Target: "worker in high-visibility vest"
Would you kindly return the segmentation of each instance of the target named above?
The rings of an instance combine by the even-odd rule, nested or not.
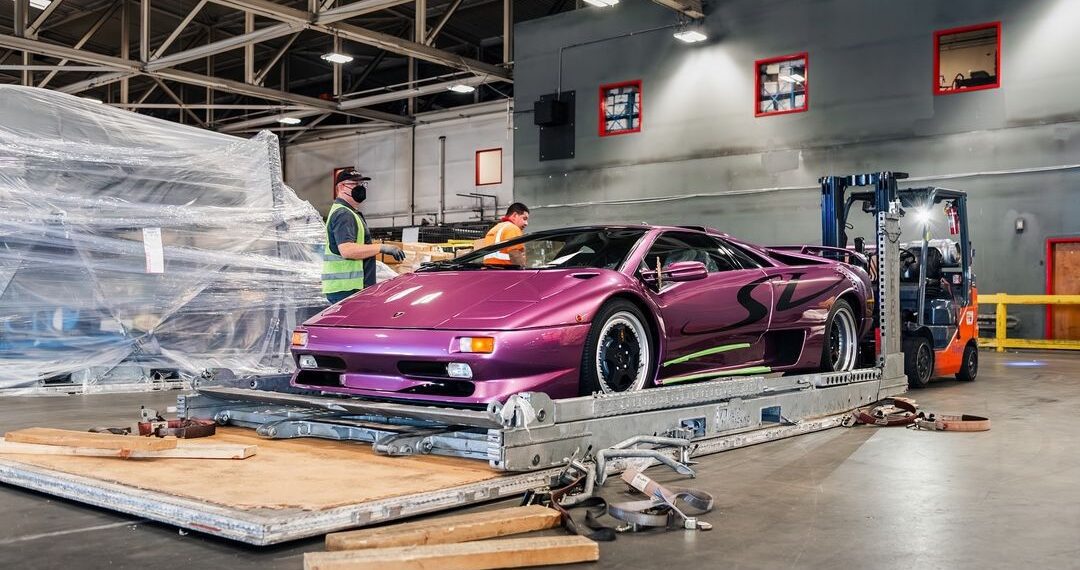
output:
[[[335,178],[335,200],[329,212],[326,224],[326,242],[323,253],[322,286],[323,293],[332,305],[367,287],[374,285],[376,277],[376,255],[380,253],[390,255],[399,261],[405,258],[404,252],[396,246],[385,244],[373,244],[367,225],[359,206],[366,198],[369,178],[350,168],[340,171]]]
[[[489,230],[485,237],[485,245],[492,245],[509,241],[523,235],[523,230],[527,227],[529,218],[529,208],[523,204],[517,202],[510,205],[501,221]],[[484,263],[494,265],[513,265],[525,268],[526,262],[524,245],[519,244],[502,249],[495,253],[489,254],[484,257]]]

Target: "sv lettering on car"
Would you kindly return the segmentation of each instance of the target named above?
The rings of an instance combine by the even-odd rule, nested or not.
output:
[[[776,276],[767,276],[752,281],[740,288],[737,294],[737,299],[740,305],[747,310],[748,314],[746,318],[736,323],[720,329],[722,331],[736,329],[759,321],[768,316],[768,308],[752,297],[754,290],[760,285],[774,278]],[[796,289],[801,282],[801,277],[806,273],[792,273],[775,307],[776,311],[784,311],[804,305],[826,294],[832,286],[831,284],[816,292],[793,300]]]

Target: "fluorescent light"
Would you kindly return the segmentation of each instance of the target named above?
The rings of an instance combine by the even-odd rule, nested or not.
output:
[[[610,7],[615,5],[619,3],[619,0],[585,0],[586,3],[596,7]]]
[[[321,55],[321,59],[325,60],[331,63],[338,64],[343,64],[351,62],[353,59],[353,57],[349,55],[333,52]]]
[[[792,73],[788,76],[793,80],[798,83],[802,83],[805,79],[802,75],[796,73]]]
[[[300,118],[293,117],[289,117],[281,117],[276,120],[280,123],[287,125],[294,125],[299,124],[302,122]]]
[[[29,0],[29,5],[34,8],[41,10],[43,10],[49,6],[52,2],[52,0]],[[16,2],[19,0],[15,0]]]
[[[80,97],[83,99],[89,102],[97,103],[99,104],[103,103],[103,101],[99,99],[91,97]]]
[[[694,43],[703,41],[707,39],[707,36],[702,32],[695,30],[680,30],[673,34],[674,37],[679,40],[686,43]]]
[[[456,84],[449,87],[448,90],[458,93],[470,93],[475,92],[476,88],[472,86],[464,84]]]

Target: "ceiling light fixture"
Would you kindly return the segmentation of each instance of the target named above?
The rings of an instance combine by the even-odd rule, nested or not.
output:
[[[285,125],[296,125],[302,122],[300,118],[293,117],[289,117],[281,117],[277,119],[278,122]]]
[[[29,5],[34,8],[41,10],[43,10],[51,4],[53,0],[29,0]],[[13,0],[16,2],[19,0]]]
[[[338,64],[343,64],[351,62],[354,58],[349,55],[335,52],[331,52],[324,54],[320,58],[331,63]]]
[[[675,38],[685,43],[695,43],[703,41],[707,39],[707,36],[702,32],[695,29],[686,29],[677,31],[673,35]]]
[[[80,97],[83,99],[89,102],[101,104],[104,102],[100,99],[95,98],[91,97]]]
[[[585,0],[586,3],[596,7],[610,7],[618,4],[620,0]]]
[[[473,86],[464,84],[456,84],[447,88],[451,91],[458,93],[472,93],[477,89]]]

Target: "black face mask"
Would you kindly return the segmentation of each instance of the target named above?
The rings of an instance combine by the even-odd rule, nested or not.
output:
[[[361,203],[366,200],[366,195],[367,189],[365,184],[360,184],[351,189],[351,195],[352,199],[358,203]]]

